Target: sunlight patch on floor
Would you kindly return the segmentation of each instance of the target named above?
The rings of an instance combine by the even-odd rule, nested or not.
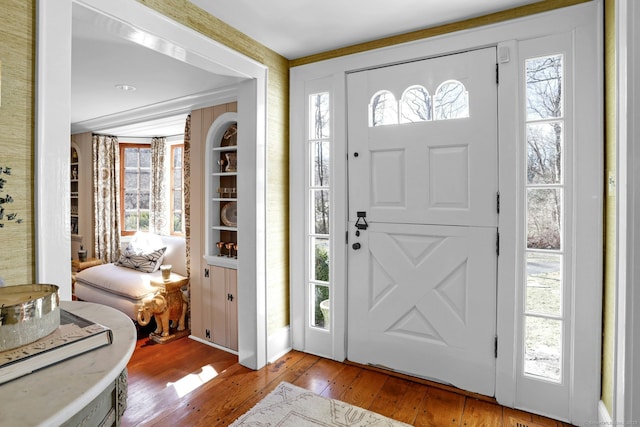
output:
[[[167,387],[173,387],[178,397],[182,397],[203,385],[217,376],[218,372],[210,365],[206,365],[201,368],[201,372],[196,374],[189,374],[175,382],[171,382],[167,383]]]

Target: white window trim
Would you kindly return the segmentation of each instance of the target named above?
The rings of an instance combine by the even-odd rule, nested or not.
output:
[[[300,178],[290,180],[290,218],[291,230],[298,230],[290,234],[290,300],[291,324],[302,325],[292,330],[292,345],[294,349],[343,361],[346,356],[345,340],[346,280],[346,252],[342,237],[346,229],[346,219],[340,212],[346,212],[346,187],[334,184],[346,182],[346,158],[338,153],[347,152],[344,137],[344,117],[337,112],[335,106],[345,104],[338,96],[334,87],[344,85],[343,81],[331,77],[311,81],[301,82],[304,96],[291,99],[291,111],[301,111],[304,122],[292,124],[292,141],[299,141],[290,145],[290,176],[296,176]],[[307,208],[308,156],[308,130],[309,94],[327,92],[330,97],[330,184],[330,226],[333,231],[330,241],[330,296],[331,325],[329,331],[309,327],[308,300],[309,255],[307,219],[309,215]],[[315,338],[308,340],[308,334]]]
[[[513,284],[517,280],[516,263],[523,263],[515,257],[517,241],[518,185],[512,177],[518,177],[516,166],[523,147],[515,146],[522,120],[516,113],[519,107],[518,93],[517,40],[536,38],[551,34],[573,31],[579,57],[590,57],[594,62],[587,73],[598,73],[602,68],[601,26],[602,18],[602,1],[595,1],[484,27],[297,67],[291,69],[291,146],[290,150],[291,257],[291,292],[292,320],[291,325],[294,348],[306,349],[303,334],[304,316],[295,310],[304,301],[295,288],[303,277],[299,269],[302,247],[295,237],[302,229],[295,207],[303,206],[304,194],[299,186],[302,157],[298,147],[304,139],[303,129],[307,82],[327,78],[333,82],[334,120],[346,118],[346,97],[345,76],[346,72],[467,50],[492,45],[498,46],[500,69],[499,104],[500,172],[501,213],[500,217],[501,251],[498,274],[498,334],[500,342],[497,362],[496,399],[506,406],[514,405],[517,350],[506,343],[515,343],[516,295]],[[578,245],[573,264],[575,282],[589,283],[577,301],[590,300],[589,307],[600,306],[602,257],[601,241],[602,173],[590,173],[596,178],[590,182],[581,181],[576,184],[574,211],[579,212],[594,212],[588,219],[576,223],[574,244]],[[594,331],[591,337],[580,337],[582,341],[574,342],[574,352],[592,355],[573,367],[574,372],[589,372],[589,375],[575,376],[573,386],[574,397],[571,401],[570,418],[574,420],[596,420],[600,389],[600,312],[585,314],[584,310],[574,313],[573,325],[579,324],[583,330]],[[596,135],[597,143],[591,153],[579,152],[580,163],[574,172],[581,177],[581,170],[602,171],[602,120],[593,120],[580,128],[579,133]],[[337,298],[344,293],[343,307],[332,312],[335,335],[341,324],[345,326],[346,282],[334,281],[332,292]],[[334,122],[332,137],[335,145],[334,158],[346,158],[341,153],[346,153],[346,124]],[[331,357],[337,360],[345,359],[344,336],[334,336]],[[343,205],[333,204],[335,218],[346,218],[346,192]],[[337,242],[347,231],[346,224],[339,225],[334,222],[334,238]],[[602,117],[601,91],[597,90],[595,110],[595,117]],[[597,55],[584,49],[592,49],[597,43]],[[582,68],[575,78],[584,77]],[[596,79],[600,84],[603,78],[598,74]],[[577,94],[576,105],[582,102]],[[346,249],[343,260],[346,265]],[[334,252],[334,261],[339,259]],[[342,178],[346,184],[346,173]]]
[[[638,363],[638,343],[640,339],[640,316],[634,313],[640,305],[640,293],[636,288],[640,276],[640,228],[637,224],[637,219],[640,215],[640,199],[637,195],[640,190],[640,175],[636,165],[640,154],[637,142],[640,138],[640,127],[636,119],[640,116],[640,47],[639,38],[640,32],[635,24],[640,18],[640,8],[635,0],[621,0],[615,2],[616,12],[617,92],[617,177],[616,181],[617,219],[617,256],[618,260],[616,284],[616,327],[614,367],[612,420],[619,423],[636,420],[640,417],[640,363]]]

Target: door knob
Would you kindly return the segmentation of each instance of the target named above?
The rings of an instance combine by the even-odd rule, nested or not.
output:
[[[361,248],[361,244],[357,242],[353,244],[352,247],[355,250],[359,250]]]

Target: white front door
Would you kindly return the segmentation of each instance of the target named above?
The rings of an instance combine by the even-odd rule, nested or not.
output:
[[[497,197],[497,97],[495,48],[488,48],[458,54],[354,73],[348,75],[349,228],[348,287],[348,358],[356,362],[381,366],[413,375],[432,379],[486,395],[495,395],[495,373]]]

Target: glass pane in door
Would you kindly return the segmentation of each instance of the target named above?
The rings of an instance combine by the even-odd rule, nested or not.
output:
[[[562,332],[562,321],[554,319],[526,316],[525,319],[525,349],[524,372],[525,374],[552,381],[559,382],[561,378]]]

